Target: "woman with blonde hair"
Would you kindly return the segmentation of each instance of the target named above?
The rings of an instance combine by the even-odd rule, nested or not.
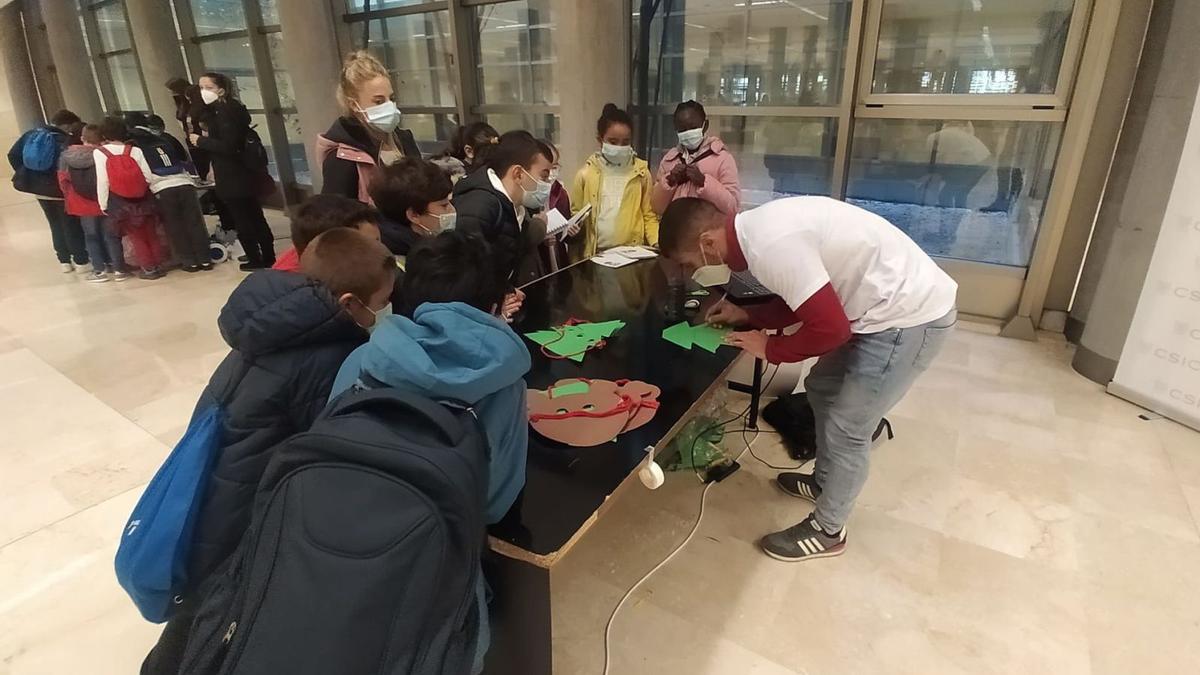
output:
[[[344,112],[317,141],[323,180],[322,193],[341,195],[371,204],[367,190],[371,173],[376,166],[387,166],[405,157],[422,158],[411,131],[399,127],[401,115],[394,101],[394,93],[388,71],[378,59],[366,51],[357,51],[348,56],[343,65],[336,96]]]

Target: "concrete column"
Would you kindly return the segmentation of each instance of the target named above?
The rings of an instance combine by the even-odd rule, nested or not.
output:
[[[1200,79],[1200,51],[1195,50],[1195,27],[1200,25],[1200,4],[1190,0],[1160,0],[1154,4],[1137,77],[1095,227],[1091,247],[1085,261],[1072,319],[1084,321],[1073,367],[1091,380],[1106,384],[1113,378],[1141,293],[1178,168],[1183,139],[1188,129]]]
[[[284,39],[282,57],[291,76],[292,88],[301,124],[301,129],[311,172],[314,194],[320,191],[322,182],[321,165],[315,151],[316,137],[323,133],[341,112],[335,93],[340,77],[342,57],[337,44],[337,23],[330,3],[311,0],[278,0],[279,19]]]
[[[14,131],[21,132],[42,123],[45,119],[40,100],[23,29],[20,2],[14,2],[0,9],[0,55],[11,108],[4,111],[3,129],[6,137]]]
[[[33,71],[45,115],[49,117],[54,112],[65,107],[64,101],[53,57],[50,50],[46,26],[42,16],[40,4],[37,0],[18,0],[11,4],[22,5],[25,37]]]
[[[558,62],[557,76],[561,119],[560,149],[564,179],[569,180],[592,152],[597,149],[595,125],[605,103],[612,102],[623,108],[628,107],[630,39],[627,28],[626,3],[621,0],[590,0],[584,3],[573,0],[554,0],[553,13],[557,24],[555,46]],[[635,129],[635,135],[646,131]]]
[[[65,106],[87,121],[95,121],[103,118],[104,110],[91,70],[88,66],[90,58],[84,41],[78,13],[75,3],[64,0],[41,0],[39,4],[45,24],[51,54],[64,99]]]
[[[164,119],[167,131],[183,141],[182,127],[173,122],[176,110],[172,95],[164,84],[173,77],[188,77],[187,70],[176,40],[163,37],[176,35],[169,3],[158,0],[125,0],[133,42],[149,94],[149,104],[152,111]]]

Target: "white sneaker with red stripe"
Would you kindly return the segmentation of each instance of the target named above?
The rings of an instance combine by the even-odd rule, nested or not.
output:
[[[802,522],[779,532],[767,535],[760,542],[760,546],[767,555],[780,561],[793,562],[838,556],[844,552],[846,541],[846,533],[845,528],[833,535],[826,533],[816,521],[812,514]]]

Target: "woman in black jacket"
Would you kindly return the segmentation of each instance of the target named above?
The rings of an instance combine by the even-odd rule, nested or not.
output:
[[[396,106],[390,76],[382,63],[368,52],[359,51],[350,55],[344,63],[337,93],[339,102],[344,112],[317,141],[318,154],[322,159],[322,194],[339,194],[370,204],[367,187],[371,170],[378,165],[389,165],[404,157],[421,158],[421,153],[410,130],[399,128],[401,114]]]
[[[247,163],[245,150],[251,122],[250,116],[245,106],[231,95],[231,82],[224,74],[209,72],[200,77],[199,84],[205,108],[199,121],[206,130],[204,134],[191,133],[188,141],[210,155],[214,174],[216,194],[223,202],[236,230],[247,257],[247,262],[240,267],[245,271],[272,267],[275,261],[274,237],[266,221],[257,193],[260,177]]]

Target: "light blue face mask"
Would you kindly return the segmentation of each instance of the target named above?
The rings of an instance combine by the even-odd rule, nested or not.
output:
[[[605,160],[614,165],[619,166],[623,166],[629,163],[634,154],[632,146],[619,146],[606,143],[602,143],[601,153]]]
[[[384,103],[366,108],[359,108],[370,125],[381,132],[391,134],[398,126],[402,115],[394,101],[385,101]]]
[[[537,210],[543,208],[548,200],[552,187],[552,183],[547,181],[540,180],[527,171],[524,171],[526,175],[535,182],[535,189],[525,191],[522,202],[525,207]]]

